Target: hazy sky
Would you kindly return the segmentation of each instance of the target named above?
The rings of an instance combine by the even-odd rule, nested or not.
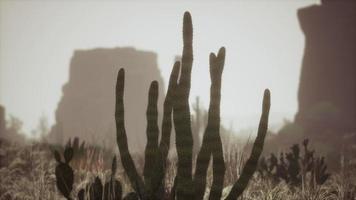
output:
[[[21,119],[24,123],[24,131],[29,132],[36,127],[39,117],[46,116],[52,124],[55,110],[62,94],[62,86],[68,79],[69,62],[75,49],[87,49],[99,47],[119,47],[132,46],[139,49],[157,52],[159,65],[163,77],[167,82],[175,55],[182,54],[182,18],[184,11],[189,10],[193,16],[194,36],[194,62],[192,77],[191,102],[197,94],[202,97],[203,104],[207,107],[209,100],[210,79],[208,65],[208,59],[210,51],[217,52],[220,46],[225,46],[227,50],[226,63],[223,75],[222,96],[222,118],[225,124],[232,122],[235,129],[244,129],[257,126],[264,88],[270,88],[272,93],[271,124],[282,123],[284,118],[293,119],[297,108],[297,91],[304,45],[304,37],[300,29],[296,15],[297,9],[319,2],[312,0],[197,1],[120,1],[10,1],[0,0],[0,103],[6,107],[8,113]]]

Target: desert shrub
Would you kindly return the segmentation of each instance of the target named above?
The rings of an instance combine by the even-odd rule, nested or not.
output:
[[[258,171],[262,178],[266,178],[271,180],[275,183],[279,183],[281,181],[285,181],[289,185],[293,187],[306,187],[315,188],[316,186],[324,184],[328,179],[330,175],[327,171],[327,166],[325,162],[325,158],[316,155],[314,150],[310,150],[308,146],[310,140],[305,139],[302,144],[303,153],[301,153],[301,149],[299,145],[295,144],[290,148],[290,152],[285,153],[281,152],[278,158],[273,152],[268,158],[263,157],[260,159]]]
[[[49,147],[45,144],[34,143],[30,145],[22,146],[15,144],[8,143],[3,141],[1,148],[5,155],[3,161],[4,161],[0,167],[0,200],[6,200],[10,199],[12,200],[35,199],[55,199],[59,197],[56,193],[54,170],[55,162],[53,162],[52,155],[48,152]]]

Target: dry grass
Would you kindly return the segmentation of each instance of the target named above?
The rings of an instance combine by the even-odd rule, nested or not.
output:
[[[0,169],[0,200],[21,199],[64,199],[57,190],[55,183],[54,169],[56,164],[51,151],[52,146],[42,143],[36,143],[26,146],[18,146],[3,142],[0,151],[1,158]],[[240,199],[247,200],[323,200],[356,200],[356,166],[345,166],[339,172],[335,174],[323,185],[317,188],[293,188],[282,182],[276,185],[269,180],[264,180],[258,177],[257,173]],[[75,173],[75,184],[73,194],[76,194],[79,189],[84,187],[98,175],[104,181],[110,176],[110,170],[106,167],[110,160],[105,160],[104,157],[112,157],[103,155],[108,152],[98,150],[96,157],[97,161],[93,161],[93,153],[89,151],[77,161],[73,162]],[[239,169],[244,158],[244,148],[232,147],[228,152],[230,156],[226,155],[226,162],[228,169],[226,174],[224,194],[227,195],[231,185],[238,177]],[[176,173],[176,160],[171,158],[168,165],[166,176],[167,187],[171,187]],[[119,160],[118,171],[116,175],[117,179],[121,181],[124,193],[132,191],[127,178],[121,166]],[[212,178],[210,167],[208,179]],[[137,163],[142,162],[137,157]],[[212,182],[208,180],[208,183]]]

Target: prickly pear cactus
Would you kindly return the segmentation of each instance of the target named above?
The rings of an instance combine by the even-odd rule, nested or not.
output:
[[[58,163],[55,170],[56,180],[57,187],[64,197],[68,199],[68,200],[72,200],[71,199],[70,195],[73,187],[73,183],[74,175],[73,171],[69,164],[69,163],[73,157],[73,149],[70,147],[66,147],[65,151],[64,152],[64,163],[62,160],[60,155],[58,151],[54,151],[54,155],[56,160]]]

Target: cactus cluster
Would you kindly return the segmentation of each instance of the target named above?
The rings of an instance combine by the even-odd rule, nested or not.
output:
[[[159,141],[159,130],[157,122],[157,107],[158,85],[156,81],[152,81],[149,91],[147,114],[147,143],[145,151],[145,165],[144,167],[143,180],[139,175],[133,161],[128,149],[124,117],[124,106],[123,97],[124,93],[125,73],[123,69],[120,69],[117,79],[116,92],[116,110],[115,114],[117,133],[117,141],[120,153],[122,164],[128,176],[132,186],[140,199],[163,199],[164,176],[172,126],[171,121],[173,115],[173,120],[176,136],[176,147],[178,159],[177,172],[171,192],[170,198],[175,199],[203,199],[206,188],[207,171],[210,159],[213,159],[213,181],[209,196],[209,199],[221,199],[224,182],[225,164],[223,156],[223,150],[219,131],[220,125],[220,115],[221,79],[225,58],[225,47],[220,48],[218,54],[210,53],[210,76],[211,76],[210,101],[207,126],[204,134],[202,144],[197,157],[195,172],[193,174],[193,140],[189,102],[189,97],[191,81],[191,74],[193,59],[193,46],[192,48],[193,35],[192,20],[189,12],[184,13],[183,28],[183,50],[181,62],[175,62],[170,78],[168,89],[164,103],[164,114],[161,130],[161,141]],[[245,165],[239,178],[233,186],[229,194],[226,199],[235,199],[242,194],[257,167],[258,160],[262,151],[268,124],[268,116],[270,105],[270,94],[267,89],[264,94],[262,113],[257,137],[254,143],[251,154]]]
[[[260,161],[258,170],[260,175],[264,178],[272,179],[275,184],[283,180],[288,184],[294,187],[299,186],[309,186],[313,188],[318,185],[324,184],[328,179],[330,175],[327,171],[327,167],[324,157],[319,157],[315,156],[315,151],[308,148],[309,140],[305,139],[302,144],[303,153],[301,153],[301,149],[299,145],[295,144],[291,147],[291,151],[287,153],[281,153],[279,157],[272,153],[268,159],[263,157]]]
[[[73,152],[75,152],[75,154],[73,154],[73,159],[74,161],[84,156],[85,152],[87,147],[86,146],[85,141],[80,142],[78,137],[74,137],[73,141],[72,138],[69,138],[66,144],[66,147],[69,147],[73,149]]]
[[[224,186],[224,176],[226,170],[220,133],[220,116],[221,80],[225,59],[225,47],[220,48],[217,54],[210,53],[210,76],[211,80],[210,95],[207,124],[201,146],[195,157],[193,147],[193,138],[189,100],[191,81],[191,73],[193,61],[193,30],[190,12],[185,12],[183,22],[183,50],[181,62],[177,61],[173,66],[163,107],[163,118],[160,131],[158,124],[157,102],[158,98],[158,82],[154,81],[150,84],[148,99],[147,114],[147,127],[146,132],[147,142],[145,150],[145,160],[142,178],[138,172],[128,148],[128,142],[125,128],[124,107],[124,95],[125,73],[124,69],[119,70],[117,78],[115,115],[118,147],[122,165],[134,190],[123,199],[141,199],[145,200],[166,199],[203,199],[207,185],[207,171],[211,158],[213,175],[212,184],[209,195],[209,199],[221,199]],[[262,152],[268,125],[268,119],[270,104],[270,91],[265,89],[263,100],[262,113],[257,135],[251,153],[238,179],[233,185],[226,199],[230,200],[237,199],[242,193],[256,170],[259,158]],[[116,161],[114,158],[111,179],[103,186],[99,178],[96,178],[94,183],[79,191],[78,199],[114,199],[121,199],[121,188],[120,183],[114,179],[116,168]],[[164,179],[166,170],[172,127],[173,123],[176,132],[175,145],[177,152],[177,172],[173,186],[168,194]],[[73,171],[68,164],[71,159],[66,159],[65,164],[60,161],[58,151],[55,155],[58,162],[57,185],[64,196],[69,200],[73,182]],[[69,146],[65,151],[65,157],[71,158],[73,150]],[[193,172],[193,160],[196,156],[196,163],[195,172]]]
[[[77,200],[117,200],[126,199],[128,197],[122,198],[122,187],[120,182],[115,179],[117,164],[116,157],[114,157],[112,162],[111,175],[109,180],[103,185],[99,177],[95,178],[93,183],[89,183],[85,188],[80,189],[77,195]],[[62,162],[61,156],[58,151],[54,150],[54,156],[58,163],[55,170],[56,179],[57,187],[61,193],[66,199],[71,200],[73,185],[74,177],[74,173],[72,168],[69,164],[73,157],[74,152],[72,147],[69,145],[67,145],[64,151],[64,162]]]
[[[93,200],[121,200],[122,198],[122,188],[121,183],[117,180],[115,178],[116,171],[117,167],[117,163],[115,155],[112,162],[111,174],[110,179],[105,182],[105,184],[103,184],[99,177],[95,178],[93,183],[89,183],[86,187],[79,190],[78,195],[78,199],[81,200],[86,200],[84,199]]]

